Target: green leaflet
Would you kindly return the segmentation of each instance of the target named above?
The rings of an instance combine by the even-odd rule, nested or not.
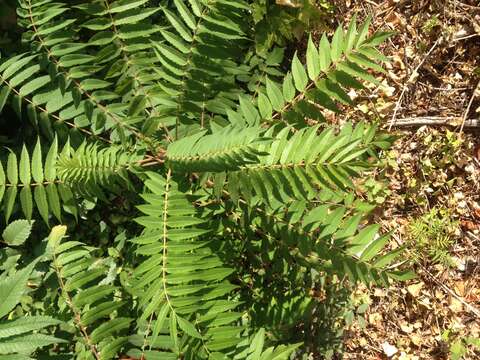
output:
[[[16,155],[12,152],[11,151],[8,157],[7,168],[7,178],[10,184],[15,185],[17,185],[18,181],[18,164]]]
[[[81,26],[91,30],[104,30],[109,28],[113,25],[112,24],[110,20],[106,18],[98,18],[87,21],[81,25]]]
[[[113,2],[109,7],[109,11],[112,13],[118,13],[137,8],[144,4],[148,2],[148,0],[139,0],[133,1],[120,0]]]
[[[134,24],[149,17],[160,10],[156,8],[145,8],[143,9],[136,9],[126,12],[115,15],[114,19],[115,25],[123,25]]]
[[[26,284],[28,280],[33,269],[38,261],[36,260],[23,269],[19,270],[13,275],[3,279],[0,282],[0,318],[3,318],[5,316],[16,306],[26,289]]]
[[[123,318],[117,318],[112,320],[105,322],[96,328],[91,334],[91,339],[94,343],[98,343],[103,339],[120,330],[127,328],[130,323],[133,319]]]
[[[45,162],[45,179],[50,182],[54,181],[56,177],[56,167],[55,167],[58,151],[58,141],[56,137],[55,138],[47,154]]]
[[[167,9],[163,9],[166,16],[168,20],[175,29],[185,41],[190,42],[193,40],[193,39],[190,32],[183,22],[171,12]],[[193,28],[195,28],[195,26],[193,23]]]
[[[1,112],[6,103],[11,91],[10,87],[6,86],[3,86],[0,90],[0,110]]]
[[[295,88],[293,83],[293,79],[291,73],[288,73],[284,80],[282,89],[283,95],[286,101],[290,102],[294,99],[295,95]]]
[[[29,95],[47,84],[51,81],[49,76],[45,75],[34,79],[29,82],[25,84],[20,88],[19,92],[21,96],[25,96]]]
[[[258,111],[248,99],[244,97],[240,97],[239,101],[240,103],[240,111],[242,114],[247,124],[251,126],[258,126],[260,120]]]
[[[201,339],[202,337],[193,324],[188,321],[185,319],[177,315],[176,319],[181,330],[185,331],[185,333],[195,338],[199,338]]]
[[[262,118],[267,119],[271,117],[273,109],[272,105],[270,102],[269,98],[262,93],[259,94],[258,103],[259,111]]]
[[[36,57],[36,55],[32,55],[24,57],[22,56],[26,54],[23,54],[18,57],[22,57],[19,59],[15,59],[15,61],[11,63],[10,62],[6,62],[2,67],[0,71],[3,71],[2,76],[2,80],[7,80],[15,74]]]
[[[33,224],[33,221],[23,220],[16,220],[8,225],[3,232],[2,237],[4,242],[10,245],[21,245],[29,236],[31,232]]]
[[[29,184],[31,179],[30,162],[30,158],[25,146],[23,146],[20,159],[19,168],[19,176],[21,183],[25,186]]]
[[[190,11],[184,2],[180,0],[174,0],[174,3],[181,17],[186,24],[190,29],[195,30],[196,28],[196,22],[193,15],[190,12]]]
[[[346,46],[345,42],[343,29],[340,25],[336,30],[334,35],[332,39],[331,48],[331,58],[333,62],[335,62],[339,60],[343,53]]]
[[[38,330],[44,328],[48,326],[56,325],[62,322],[47,316],[33,316],[31,317],[19,318],[15,320],[6,322],[0,322],[0,338],[6,338],[26,333],[34,330]]]
[[[25,335],[15,336],[7,340],[9,341],[1,342],[0,345],[0,354],[9,354],[18,352],[23,353],[27,353],[32,352],[38,348],[44,347],[53,344],[61,343],[66,341],[52,336],[41,334],[31,334]]]
[[[295,54],[292,63],[292,73],[295,86],[297,90],[301,92],[305,89],[308,82],[308,78],[304,68],[297,56],[297,54]]]
[[[266,89],[268,97],[269,98],[273,108],[277,111],[281,111],[283,109],[284,103],[285,105],[284,98],[282,92],[278,86],[272,81],[268,78],[267,77],[266,84]]]
[[[41,69],[39,65],[32,65],[18,73],[8,82],[11,87],[15,87],[23,83],[41,70]]]
[[[315,80],[319,75],[321,70],[320,63],[320,59],[317,48],[316,47],[312,40],[312,37],[310,36],[308,41],[306,57],[307,61],[307,65],[308,75],[311,80]]]
[[[33,179],[36,183],[40,183],[44,180],[43,165],[43,161],[42,156],[40,139],[39,138],[34,149],[32,157],[31,166],[31,171]]]

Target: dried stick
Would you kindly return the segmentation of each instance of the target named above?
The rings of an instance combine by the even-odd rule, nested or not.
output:
[[[391,121],[386,124],[391,127],[414,127],[427,125],[428,126],[440,126],[444,125],[451,126],[457,126],[462,125],[467,128],[480,128],[480,119],[463,119],[463,117],[454,117],[426,116],[424,117],[409,117],[398,119],[393,124]]]

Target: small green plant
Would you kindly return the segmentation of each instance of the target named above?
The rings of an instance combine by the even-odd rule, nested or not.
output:
[[[407,233],[408,241],[413,252],[414,261],[419,262],[426,257],[434,263],[440,263],[447,266],[451,265],[452,260],[449,252],[455,241],[455,235],[459,225],[457,220],[452,219],[452,210],[436,207],[426,213],[410,222],[408,226]]]
[[[425,128],[417,132],[415,140],[411,143],[413,151],[401,154],[398,149],[387,153],[387,164],[390,176],[401,178],[400,182],[405,185],[405,189],[394,194],[399,197],[399,201],[427,211],[430,202],[440,198],[450,198],[453,204],[456,200],[454,197],[455,189],[460,188],[465,181],[465,177],[459,175],[467,164],[471,163],[471,153],[468,149],[468,144],[462,134],[447,130]]]
[[[478,355],[480,350],[480,338],[473,337],[469,337],[461,338],[456,334],[450,330],[447,330],[442,333],[442,340],[449,344],[450,360],[457,360],[466,359],[465,356],[474,356],[474,354]],[[468,358],[474,358],[470,357]]]
[[[423,25],[422,28],[423,32],[427,34],[431,34],[433,32],[434,28],[440,25],[441,25],[441,23],[437,15],[434,15],[428,19]]]
[[[363,184],[363,188],[365,189],[365,193],[367,197],[368,201],[377,204],[381,204],[385,202],[387,198],[391,193],[391,190],[389,190],[385,183],[376,179],[372,177],[368,177]]]

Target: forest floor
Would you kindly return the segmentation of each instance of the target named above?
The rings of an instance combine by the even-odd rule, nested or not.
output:
[[[424,0],[420,1],[382,0],[351,1],[335,1],[339,22],[347,22],[355,13],[361,19],[371,14],[374,28],[392,30],[397,32],[385,46],[384,51],[392,59],[381,87],[372,88],[368,93],[358,93],[357,106],[347,117],[361,119],[378,119],[385,130],[400,136],[395,146],[386,156],[387,170],[363,185],[375,190],[379,209],[375,216],[383,225],[384,229],[393,233],[393,246],[407,246],[408,261],[414,262],[417,278],[405,283],[395,283],[388,290],[377,288],[359,290],[359,296],[367,295],[370,306],[365,315],[365,323],[352,326],[347,332],[345,359],[461,359],[480,359],[480,120],[480,3],[475,0]],[[332,115],[331,121],[341,122],[343,118]]]

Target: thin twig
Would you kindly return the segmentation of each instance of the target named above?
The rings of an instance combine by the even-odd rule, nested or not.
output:
[[[456,42],[464,40],[475,37],[480,36],[480,34],[470,34],[472,35],[463,36],[463,37],[455,38],[451,41]]]
[[[479,81],[473,92],[469,102],[465,111],[462,118],[462,124],[460,130],[460,132],[462,132],[466,122],[468,114],[470,111],[470,109],[474,100],[476,96],[476,92],[480,89],[480,81]]]
[[[441,38],[438,38],[427,53],[411,74],[409,78],[405,84],[404,83],[403,88],[399,98],[396,104],[394,112],[392,116],[388,130],[390,131],[393,126],[395,123],[397,114],[401,106],[403,99],[404,96],[409,84],[413,84],[418,76],[418,71],[423,65],[427,59],[439,43]]]
[[[460,1],[457,1],[458,5],[462,6],[460,7],[465,7],[471,9],[478,9],[476,10],[480,9],[480,6],[477,6],[466,4]]]
[[[437,279],[434,275],[429,272],[427,268],[420,263],[417,262],[418,265],[429,278],[434,281],[436,285],[440,286],[443,290],[452,296],[457,300],[463,304],[466,308],[478,318],[480,318],[480,311],[475,307],[467,302],[444,284]],[[392,237],[397,243],[398,245],[402,246],[402,241],[393,233]],[[405,251],[411,257],[412,251],[407,248]]]
[[[462,303],[465,307],[477,317],[480,318],[480,310],[479,310],[475,307],[464,300],[463,298],[456,294],[456,293],[441,282],[423,266],[419,264],[422,269],[428,276],[430,278],[439,286],[446,292],[452,296],[457,300]]]

